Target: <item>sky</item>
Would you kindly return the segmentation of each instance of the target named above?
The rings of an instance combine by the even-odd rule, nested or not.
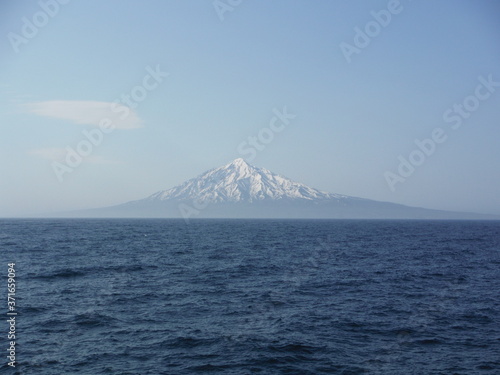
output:
[[[427,208],[495,214],[500,214],[500,5],[499,1],[411,0],[370,1],[294,0],[151,0],[147,1],[117,0],[21,0],[0,2],[0,217],[28,216],[70,210],[108,206],[143,198],[240,157],[255,165],[324,191]]]

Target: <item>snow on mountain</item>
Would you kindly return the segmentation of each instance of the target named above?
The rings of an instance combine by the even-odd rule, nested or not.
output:
[[[243,158],[239,158],[226,165],[208,171],[176,187],[153,194],[147,200],[154,201],[177,200],[197,200],[210,203],[239,202],[252,202],[268,200],[283,200],[287,199],[308,201],[315,200],[350,198],[343,195],[327,193],[296,182],[276,174],[266,169],[251,166]]]
[[[186,220],[193,218],[231,218],[326,219],[480,219],[499,219],[486,215],[440,211],[406,206],[398,204],[323,192],[273,173],[266,169],[252,166],[240,158],[224,166],[210,170],[176,187],[156,193],[146,198],[113,206],[67,213],[57,217],[154,218],[182,218]]]

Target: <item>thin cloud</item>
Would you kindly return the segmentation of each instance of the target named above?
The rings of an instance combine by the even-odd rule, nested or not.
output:
[[[143,122],[134,111],[130,108],[120,104],[108,102],[90,101],[44,101],[40,102],[29,103],[24,105],[28,112],[41,116],[61,119],[70,121],[77,124],[86,125],[99,126],[102,121],[111,120],[116,129],[132,129],[142,127]]]
[[[35,156],[52,161],[54,161],[63,162],[67,152],[65,149],[61,148],[44,148],[42,149],[36,149],[29,151],[29,154]]]
[[[39,149],[34,149],[29,151],[29,154],[43,159],[64,163],[68,153],[67,149],[61,148],[41,148]],[[91,155],[83,157],[83,162],[95,164],[118,164],[118,162],[116,161],[106,159],[100,156]]]

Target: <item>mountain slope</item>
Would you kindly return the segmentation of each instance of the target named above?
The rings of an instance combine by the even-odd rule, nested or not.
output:
[[[116,206],[69,214],[64,216],[83,217],[132,217],[189,218],[326,218],[359,219],[499,219],[486,215],[450,212],[411,207],[392,203],[375,201],[371,200],[324,192],[293,181],[263,168],[258,168],[250,165],[240,158],[228,164],[208,171],[173,188],[157,192],[146,198]]]
[[[172,199],[179,200],[198,200],[211,203],[238,202],[252,202],[266,200],[293,199],[304,200],[342,198],[347,198],[347,196],[327,193],[309,187],[273,173],[266,169],[252,166],[240,158],[228,164],[211,170],[176,187],[155,193],[146,199],[163,201]]]

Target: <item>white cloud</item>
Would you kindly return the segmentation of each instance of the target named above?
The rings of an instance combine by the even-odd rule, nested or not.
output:
[[[28,152],[29,154],[40,158],[52,161],[56,161],[64,164],[68,151],[63,148],[42,148],[40,149],[34,149]],[[100,156],[91,155],[83,157],[83,162],[86,162],[94,164],[117,164],[118,162],[106,159]]]
[[[30,151],[29,154],[32,155],[45,159],[47,159],[53,161],[63,162],[67,152],[65,149],[61,148],[45,148],[41,149],[35,149]]]
[[[108,102],[90,101],[45,101],[25,104],[25,108],[31,113],[41,116],[68,120],[77,124],[98,126],[102,121],[107,119],[112,121],[116,129],[130,129],[142,127],[142,121],[134,111],[130,108],[121,104]]]

